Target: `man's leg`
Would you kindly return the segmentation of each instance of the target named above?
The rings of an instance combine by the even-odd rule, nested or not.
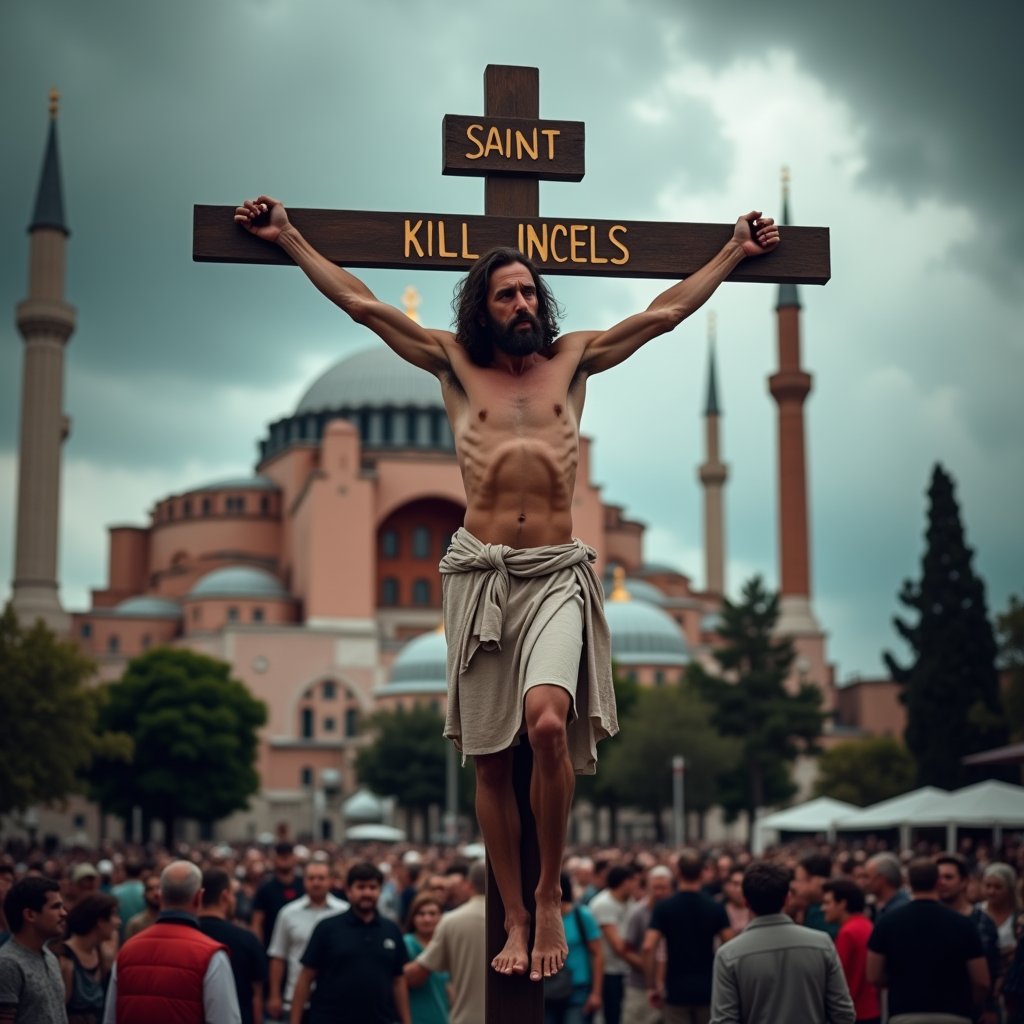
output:
[[[503,974],[525,974],[529,960],[528,948],[530,917],[523,902],[520,851],[521,824],[513,786],[513,752],[511,748],[496,754],[476,755],[476,813],[483,834],[488,862],[495,879],[505,912],[505,927],[508,938],[504,947],[492,961],[492,968]]]
[[[563,687],[552,685],[537,685],[528,690],[525,699],[525,717],[528,736],[534,755],[530,797],[537,830],[540,859],[540,873],[536,892],[536,927],[530,966],[530,979],[537,980],[555,973],[562,967],[568,952],[561,915],[561,892],[560,875],[564,853],[569,815],[574,787],[574,773],[568,752],[566,724],[571,702],[570,694]]]

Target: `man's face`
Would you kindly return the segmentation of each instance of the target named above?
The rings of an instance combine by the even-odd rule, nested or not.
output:
[[[865,867],[864,886],[866,892],[876,896],[881,896],[884,889],[884,880],[878,871],[876,865],[869,862]]]
[[[100,879],[98,875],[86,875],[78,880],[75,884],[76,896],[80,898],[97,892],[99,888]]]
[[[648,878],[648,885],[649,899],[652,906],[670,897],[673,892],[672,878],[661,875],[656,875]]]
[[[733,871],[726,880],[723,885],[723,891],[728,902],[734,906],[739,907],[743,907],[745,903],[742,891],[742,882],[743,876],[742,872]]]
[[[330,887],[330,873],[327,865],[318,863],[308,865],[304,874],[304,880],[306,893],[314,903],[320,903],[325,899]]]
[[[29,925],[34,928],[38,935],[46,939],[57,938],[63,935],[67,912],[62,898],[58,892],[46,892],[44,906],[40,911],[26,910],[23,915]]]
[[[283,879],[289,879],[294,875],[295,861],[295,857],[292,852],[287,854],[275,854],[275,873]]]
[[[148,878],[144,885],[144,900],[148,908],[153,911],[159,910],[160,906],[160,887],[159,878],[155,875]]]
[[[961,877],[955,865],[947,863],[938,864],[938,879],[937,890],[939,899],[945,903],[956,903],[967,888],[967,879]]]
[[[543,328],[538,316],[538,303],[537,290],[531,273],[523,264],[513,263],[499,268],[492,273],[488,287],[487,317],[492,343],[505,354],[515,357],[527,356],[542,350],[547,346]]]
[[[380,883],[374,880],[358,880],[349,885],[347,895],[352,906],[356,911],[367,914],[374,910],[380,897],[381,888]]]
[[[807,907],[822,901],[822,887],[824,880],[819,877],[810,875],[802,866],[798,865],[795,870],[791,888],[795,898],[802,906]]]
[[[826,892],[822,894],[821,907],[826,922],[830,924],[841,923],[843,918],[846,906],[845,902],[837,902],[832,892]]]

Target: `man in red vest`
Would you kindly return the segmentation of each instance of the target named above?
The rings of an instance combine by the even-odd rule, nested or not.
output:
[[[110,980],[102,1024],[205,1024],[240,1024],[240,1010],[227,948],[200,931],[198,917],[202,896],[202,876],[197,866],[187,861],[174,861],[165,868],[160,877],[161,911],[155,923],[125,942],[117,957]]]

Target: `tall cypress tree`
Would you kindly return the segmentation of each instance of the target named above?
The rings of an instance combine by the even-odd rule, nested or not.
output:
[[[952,478],[936,463],[928,492],[928,522],[920,583],[905,581],[898,600],[918,616],[915,624],[894,616],[894,627],[913,651],[913,661],[904,667],[887,651],[883,656],[893,679],[902,685],[901,697],[907,708],[906,744],[917,764],[918,784],[955,788],[982,778],[1005,775],[1000,769],[968,769],[960,763],[964,756],[1006,743],[1007,730],[1001,704],[996,665],[996,644],[986,608],[984,581],[972,569],[973,550],[966,544]]]

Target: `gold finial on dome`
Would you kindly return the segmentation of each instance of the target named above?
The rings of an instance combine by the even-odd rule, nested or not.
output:
[[[55,120],[57,117],[59,105],[60,94],[56,88],[51,88],[49,95],[49,112],[51,119]]]
[[[406,287],[401,299],[404,307],[405,314],[416,323],[420,322],[418,311],[420,304],[420,293],[411,285]]]
[[[781,170],[781,177],[783,197],[785,199],[789,199],[789,188],[791,177],[789,167],[784,165]]]
[[[615,602],[627,602],[632,600],[632,596],[628,591],[625,584],[626,576],[625,568],[617,565],[613,570],[613,581],[612,590],[608,600]]]
[[[445,632],[443,620],[438,623],[437,627],[432,631],[436,634],[439,634],[443,636]]]

